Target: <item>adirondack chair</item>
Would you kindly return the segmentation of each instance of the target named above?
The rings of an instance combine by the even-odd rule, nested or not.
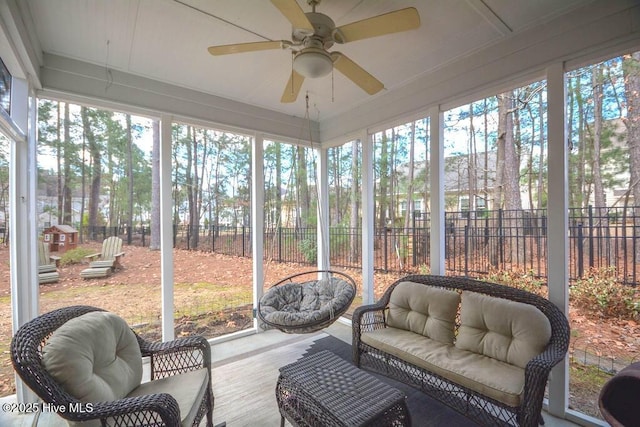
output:
[[[38,245],[38,280],[40,284],[57,282],[59,279],[59,273],[57,269],[60,257],[50,255],[50,248],[48,243],[39,240]]]
[[[81,277],[86,278],[99,277],[103,277],[107,276],[121,266],[120,262],[120,258],[124,256],[122,249],[123,242],[121,238],[113,236],[103,240],[102,250],[101,252],[88,255],[84,257],[90,260],[89,267],[81,272]]]

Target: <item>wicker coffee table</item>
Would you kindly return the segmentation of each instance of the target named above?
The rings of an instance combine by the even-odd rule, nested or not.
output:
[[[357,368],[329,351],[321,351],[281,368],[276,387],[276,397],[281,415],[281,426],[284,426],[285,417],[293,426],[410,426],[411,422],[404,394],[367,373]]]

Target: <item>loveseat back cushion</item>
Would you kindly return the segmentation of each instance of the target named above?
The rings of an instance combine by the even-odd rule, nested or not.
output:
[[[508,300],[489,296],[473,292],[463,291],[461,301],[460,327],[455,346],[460,349],[481,354],[525,369],[527,362],[542,352],[549,342],[551,335],[551,326],[547,317],[533,305]]]
[[[460,299],[459,292],[413,282],[400,282],[391,293],[387,316],[387,326],[407,330],[446,344],[452,344],[454,339],[455,320]]]
[[[54,332],[44,347],[42,360],[45,368],[49,373],[66,391],[80,401],[89,402],[111,401],[125,397],[142,382],[142,361],[140,348],[135,335],[123,319],[112,313],[96,311],[71,319]]]

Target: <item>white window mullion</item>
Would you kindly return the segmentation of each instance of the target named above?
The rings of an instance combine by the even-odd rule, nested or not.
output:
[[[548,269],[548,284],[549,300],[556,305],[568,316],[568,262],[569,257],[568,236],[568,162],[566,122],[566,84],[564,66],[561,62],[551,66],[547,69],[548,135],[548,229],[547,233]],[[568,389],[569,373],[568,358],[563,363],[559,363],[551,372],[549,384],[549,399],[548,410],[551,415],[564,418],[568,403]]]

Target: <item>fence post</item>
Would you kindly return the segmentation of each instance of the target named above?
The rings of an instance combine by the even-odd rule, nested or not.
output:
[[[503,214],[503,210],[499,208],[498,213],[498,228],[497,232],[498,238],[497,237],[498,249],[498,262],[500,267],[504,267],[504,262],[505,254],[504,249],[504,245]]]
[[[632,254],[632,259],[633,271],[632,275],[633,287],[637,286],[636,265],[637,243],[637,232],[636,219],[634,214],[634,219],[632,227]],[[635,208],[634,213],[635,215]]]
[[[418,247],[416,241],[418,240],[417,235],[416,224],[416,220],[417,216],[421,213],[414,211],[412,221],[413,219],[412,236],[413,236],[412,241],[412,263],[413,267],[416,267],[418,263],[417,262],[417,257]]]
[[[589,268],[593,268],[595,264],[594,253],[594,235],[593,206],[589,204],[588,209],[589,233]]]
[[[388,270],[388,244],[387,229],[385,226],[382,231],[383,231],[383,244],[384,264],[384,271],[387,272]]]
[[[465,276],[468,276],[469,271],[468,270],[468,261],[470,248],[469,247],[469,224],[465,224],[464,229],[464,237],[465,257],[464,266]]]
[[[584,272],[584,262],[583,251],[584,247],[583,240],[583,224],[578,222],[577,229],[577,241],[576,250],[578,273],[578,277],[582,279]]]
[[[241,237],[242,241],[242,247],[241,245],[242,251],[242,255],[244,258],[246,251],[245,237],[246,229],[246,225],[243,224],[242,229]]]
[[[278,225],[277,231],[278,235],[278,261],[281,262],[282,262],[282,227]]]

